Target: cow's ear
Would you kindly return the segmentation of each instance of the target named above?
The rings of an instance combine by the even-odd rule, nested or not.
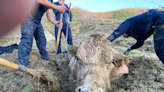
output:
[[[126,65],[130,63],[131,62],[133,58],[130,56],[125,56],[125,60],[124,61]]]

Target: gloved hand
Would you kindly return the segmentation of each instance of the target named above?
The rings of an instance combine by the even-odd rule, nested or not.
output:
[[[128,55],[130,51],[129,47],[123,54],[126,55]]]

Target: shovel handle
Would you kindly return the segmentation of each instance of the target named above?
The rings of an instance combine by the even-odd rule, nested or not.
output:
[[[69,12],[71,8],[71,2],[69,5]]]
[[[13,63],[7,61],[7,60],[0,58],[0,65],[1,65],[14,69],[19,69],[19,66],[17,64],[13,64]]]
[[[60,33],[61,29],[59,27],[58,30],[56,45],[56,54],[58,50],[59,41],[60,37]],[[60,18],[60,22],[62,22],[63,14],[64,13],[61,13]],[[62,6],[64,6],[65,0],[63,0]]]

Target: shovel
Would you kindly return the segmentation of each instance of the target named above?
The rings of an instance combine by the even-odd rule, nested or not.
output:
[[[68,22],[67,22],[66,34],[65,39],[65,50],[63,56],[64,54],[64,58],[67,54],[68,48],[67,49],[67,44],[68,34],[69,22]],[[70,14],[71,4],[70,2],[69,6],[68,15],[68,20],[69,21]]]
[[[26,73],[33,75],[33,78],[37,77],[39,80],[41,78],[48,81],[48,82],[52,82],[55,86],[58,86],[58,83],[56,78],[53,74],[53,73],[47,70],[43,69],[31,69],[26,67],[22,65],[18,65],[10,62],[2,58],[0,58],[0,65],[1,65],[14,69],[19,70]]]
[[[62,29],[58,28],[58,32],[56,45],[56,55],[57,53],[59,44],[60,34],[61,30]],[[64,13],[61,13],[60,18],[60,22],[62,22],[63,14]],[[64,4],[65,0],[63,0],[62,6],[64,6]]]

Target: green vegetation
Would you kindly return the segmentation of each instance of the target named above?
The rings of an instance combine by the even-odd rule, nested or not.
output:
[[[46,14],[44,14],[42,18],[42,21],[41,22],[44,29],[45,30],[51,31],[49,32],[53,34],[54,33],[54,29],[55,25],[53,24],[47,19]],[[55,14],[54,17],[55,19]]]
[[[72,23],[73,22],[70,26],[72,29],[72,26],[76,26],[77,25],[80,23],[81,23],[80,17],[81,19],[82,15],[82,14],[78,12],[74,11],[72,11],[73,17]]]
[[[142,52],[136,49],[131,51],[130,51],[129,55],[134,55],[134,54],[138,55],[142,55]],[[115,48],[118,52],[123,53],[125,52],[125,49],[123,48]]]
[[[124,53],[125,50],[123,50],[125,49],[115,48],[118,52],[123,53]]]
[[[131,55],[133,54],[142,55],[142,52],[136,49],[134,50],[133,50],[128,54]]]
[[[131,12],[125,11],[118,11],[116,12],[110,12],[112,13],[112,17],[110,17],[111,19],[124,20],[125,20],[129,18],[138,14],[138,13]]]
[[[35,92],[33,90],[33,86],[32,85],[28,85],[26,86],[20,91],[17,92]]]
[[[152,35],[147,39],[149,40],[153,40],[153,35]]]
[[[36,44],[33,44],[32,47],[33,48],[37,47]]]

